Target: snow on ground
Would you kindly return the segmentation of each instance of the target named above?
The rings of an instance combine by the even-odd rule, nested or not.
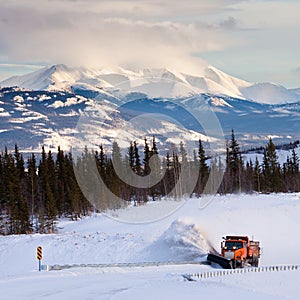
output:
[[[265,273],[252,273],[229,275],[225,277],[217,277],[196,282],[186,282],[181,275],[187,273],[199,273],[213,270],[211,266],[189,264],[185,265],[134,267],[77,268],[59,271],[37,272],[36,246],[43,246],[43,264],[123,263],[128,262],[197,261],[205,260],[205,254],[212,248],[219,250],[221,237],[228,234],[247,235],[261,241],[262,255],[260,265],[300,264],[298,229],[300,224],[300,194],[299,194],[241,195],[231,195],[186,199],[171,215],[164,207],[167,201],[158,201],[141,206],[131,207],[114,213],[110,216],[96,214],[76,222],[65,220],[59,221],[59,234],[43,235],[0,236],[0,288],[6,299],[138,299],[214,299],[218,298],[269,299],[298,299],[300,291],[300,271]],[[156,215],[150,216],[155,209],[167,212],[159,220]],[[136,214],[140,216],[138,224],[135,218]],[[133,222],[129,221],[132,216]]]

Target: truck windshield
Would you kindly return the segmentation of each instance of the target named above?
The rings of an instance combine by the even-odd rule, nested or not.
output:
[[[225,243],[225,247],[228,247],[226,248],[230,250],[235,249],[239,249],[243,247],[243,243],[241,242],[237,242],[231,241],[233,242],[227,242]]]

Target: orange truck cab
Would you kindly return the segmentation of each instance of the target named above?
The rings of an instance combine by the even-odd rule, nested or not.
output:
[[[234,263],[234,267],[244,267],[248,263],[254,266],[258,266],[259,259],[260,255],[260,251],[259,242],[250,241],[247,236],[226,236],[221,244],[221,255],[228,260],[230,260]]]

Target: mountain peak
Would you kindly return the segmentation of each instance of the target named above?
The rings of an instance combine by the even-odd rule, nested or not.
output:
[[[58,64],[50,66],[50,70],[54,71],[52,72],[57,71],[69,71],[70,69],[69,67],[64,64]]]
[[[91,69],[70,67],[64,64],[59,64],[46,67],[31,73],[19,76],[14,76],[1,82],[0,85],[5,87],[10,86],[17,86],[34,90],[61,90],[68,91],[74,87],[93,90],[104,89],[121,90],[125,93],[138,92],[146,93],[150,97],[177,97],[186,96],[192,93],[208,93],[218,95],[225,95],[238,98],[249,99],[260,102],[269,103],[295,102],[299,100],[299,94],[298,90],[289,90],[281,86],[268,83],[253,83],[231,76],[220,70],[210,65],[204,69],[199,71],[199,75],[191,75],[165,68],[145,68],[141,70],[132,70],[124,69],[120,67],[112,69]]]

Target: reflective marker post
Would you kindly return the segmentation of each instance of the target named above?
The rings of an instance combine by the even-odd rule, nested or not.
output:
[[[41,267],[42,253],[42,248],[43,247],[39,246],[37,248],[37,258],[39,261],[39,271],[41,271]]]

